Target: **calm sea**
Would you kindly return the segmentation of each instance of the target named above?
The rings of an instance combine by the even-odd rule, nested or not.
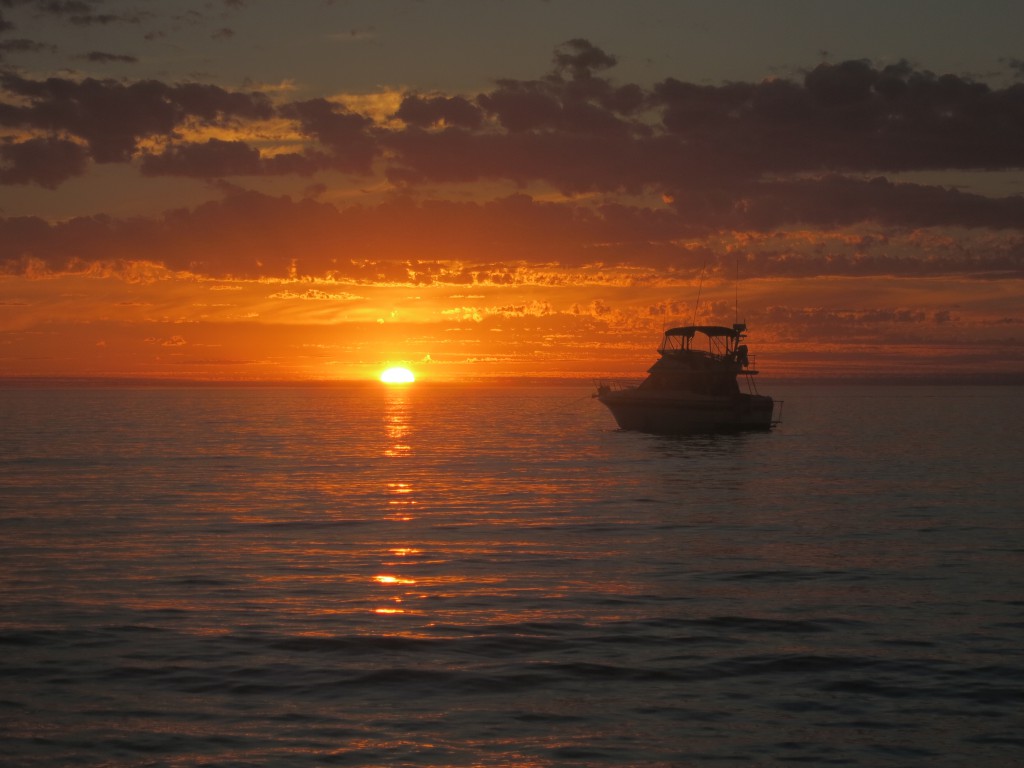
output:
[[[729,766],[733,765],[1014,766],[1024,765],[1024,388],[776,386],[767,390],[786,401],[782,426],[770,433],[670,438],[620,432],[586,386],[413,386],[2,389],[0,393],[0,761],[4,766]]]

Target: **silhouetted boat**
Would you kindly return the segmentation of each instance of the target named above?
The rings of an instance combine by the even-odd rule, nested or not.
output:
[[[757,429],[768,430],[779,421],[774,416],[776,403],[771,397],[757,393],[753,378],[757,373],[747,347],[740,342],[745,338],[746,324],[738,323],[731,326],[687,326],[668,329],[658,350],[660,357],[648,371],[649,376],[638,385],[614,381],[598,381],[595,395],[611,412],[621,429],[659,434]],[[741,392],[738,379],[741,375],[745,378],[748,392]]]

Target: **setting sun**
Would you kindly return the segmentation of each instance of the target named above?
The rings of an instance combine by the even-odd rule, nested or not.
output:
[[[384,371],[380,376],[380,381],[389,384],[394,384],[411,383],[415,381],[415,376],[409,369],[401,367],[392,367]]]

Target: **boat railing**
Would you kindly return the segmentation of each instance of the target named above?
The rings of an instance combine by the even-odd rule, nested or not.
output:
[[[596,379],[594,382],[599,393],[608,392],[613,392],[636,388],[641,383],[642,379],[635,379],[622,378],[606,379]]]

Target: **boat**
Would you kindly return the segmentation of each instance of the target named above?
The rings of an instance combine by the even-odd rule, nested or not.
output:
[[[736,323],[732,326],[694,325],[667,329],[658,350],[660,357],[648,371],[648,377],[638,384],[612,380],[598,380],[595,397],[608,408],[621,429],[660,434],[749,430],[769,430],[780,421],[775,416],[776,406],[782,406],[771,397],[757,393],[754,378],[757,374],[747,346],[741,342],[746,338],[746,323]],[[738,378],[745,379],[747,392],[741,391]]]

